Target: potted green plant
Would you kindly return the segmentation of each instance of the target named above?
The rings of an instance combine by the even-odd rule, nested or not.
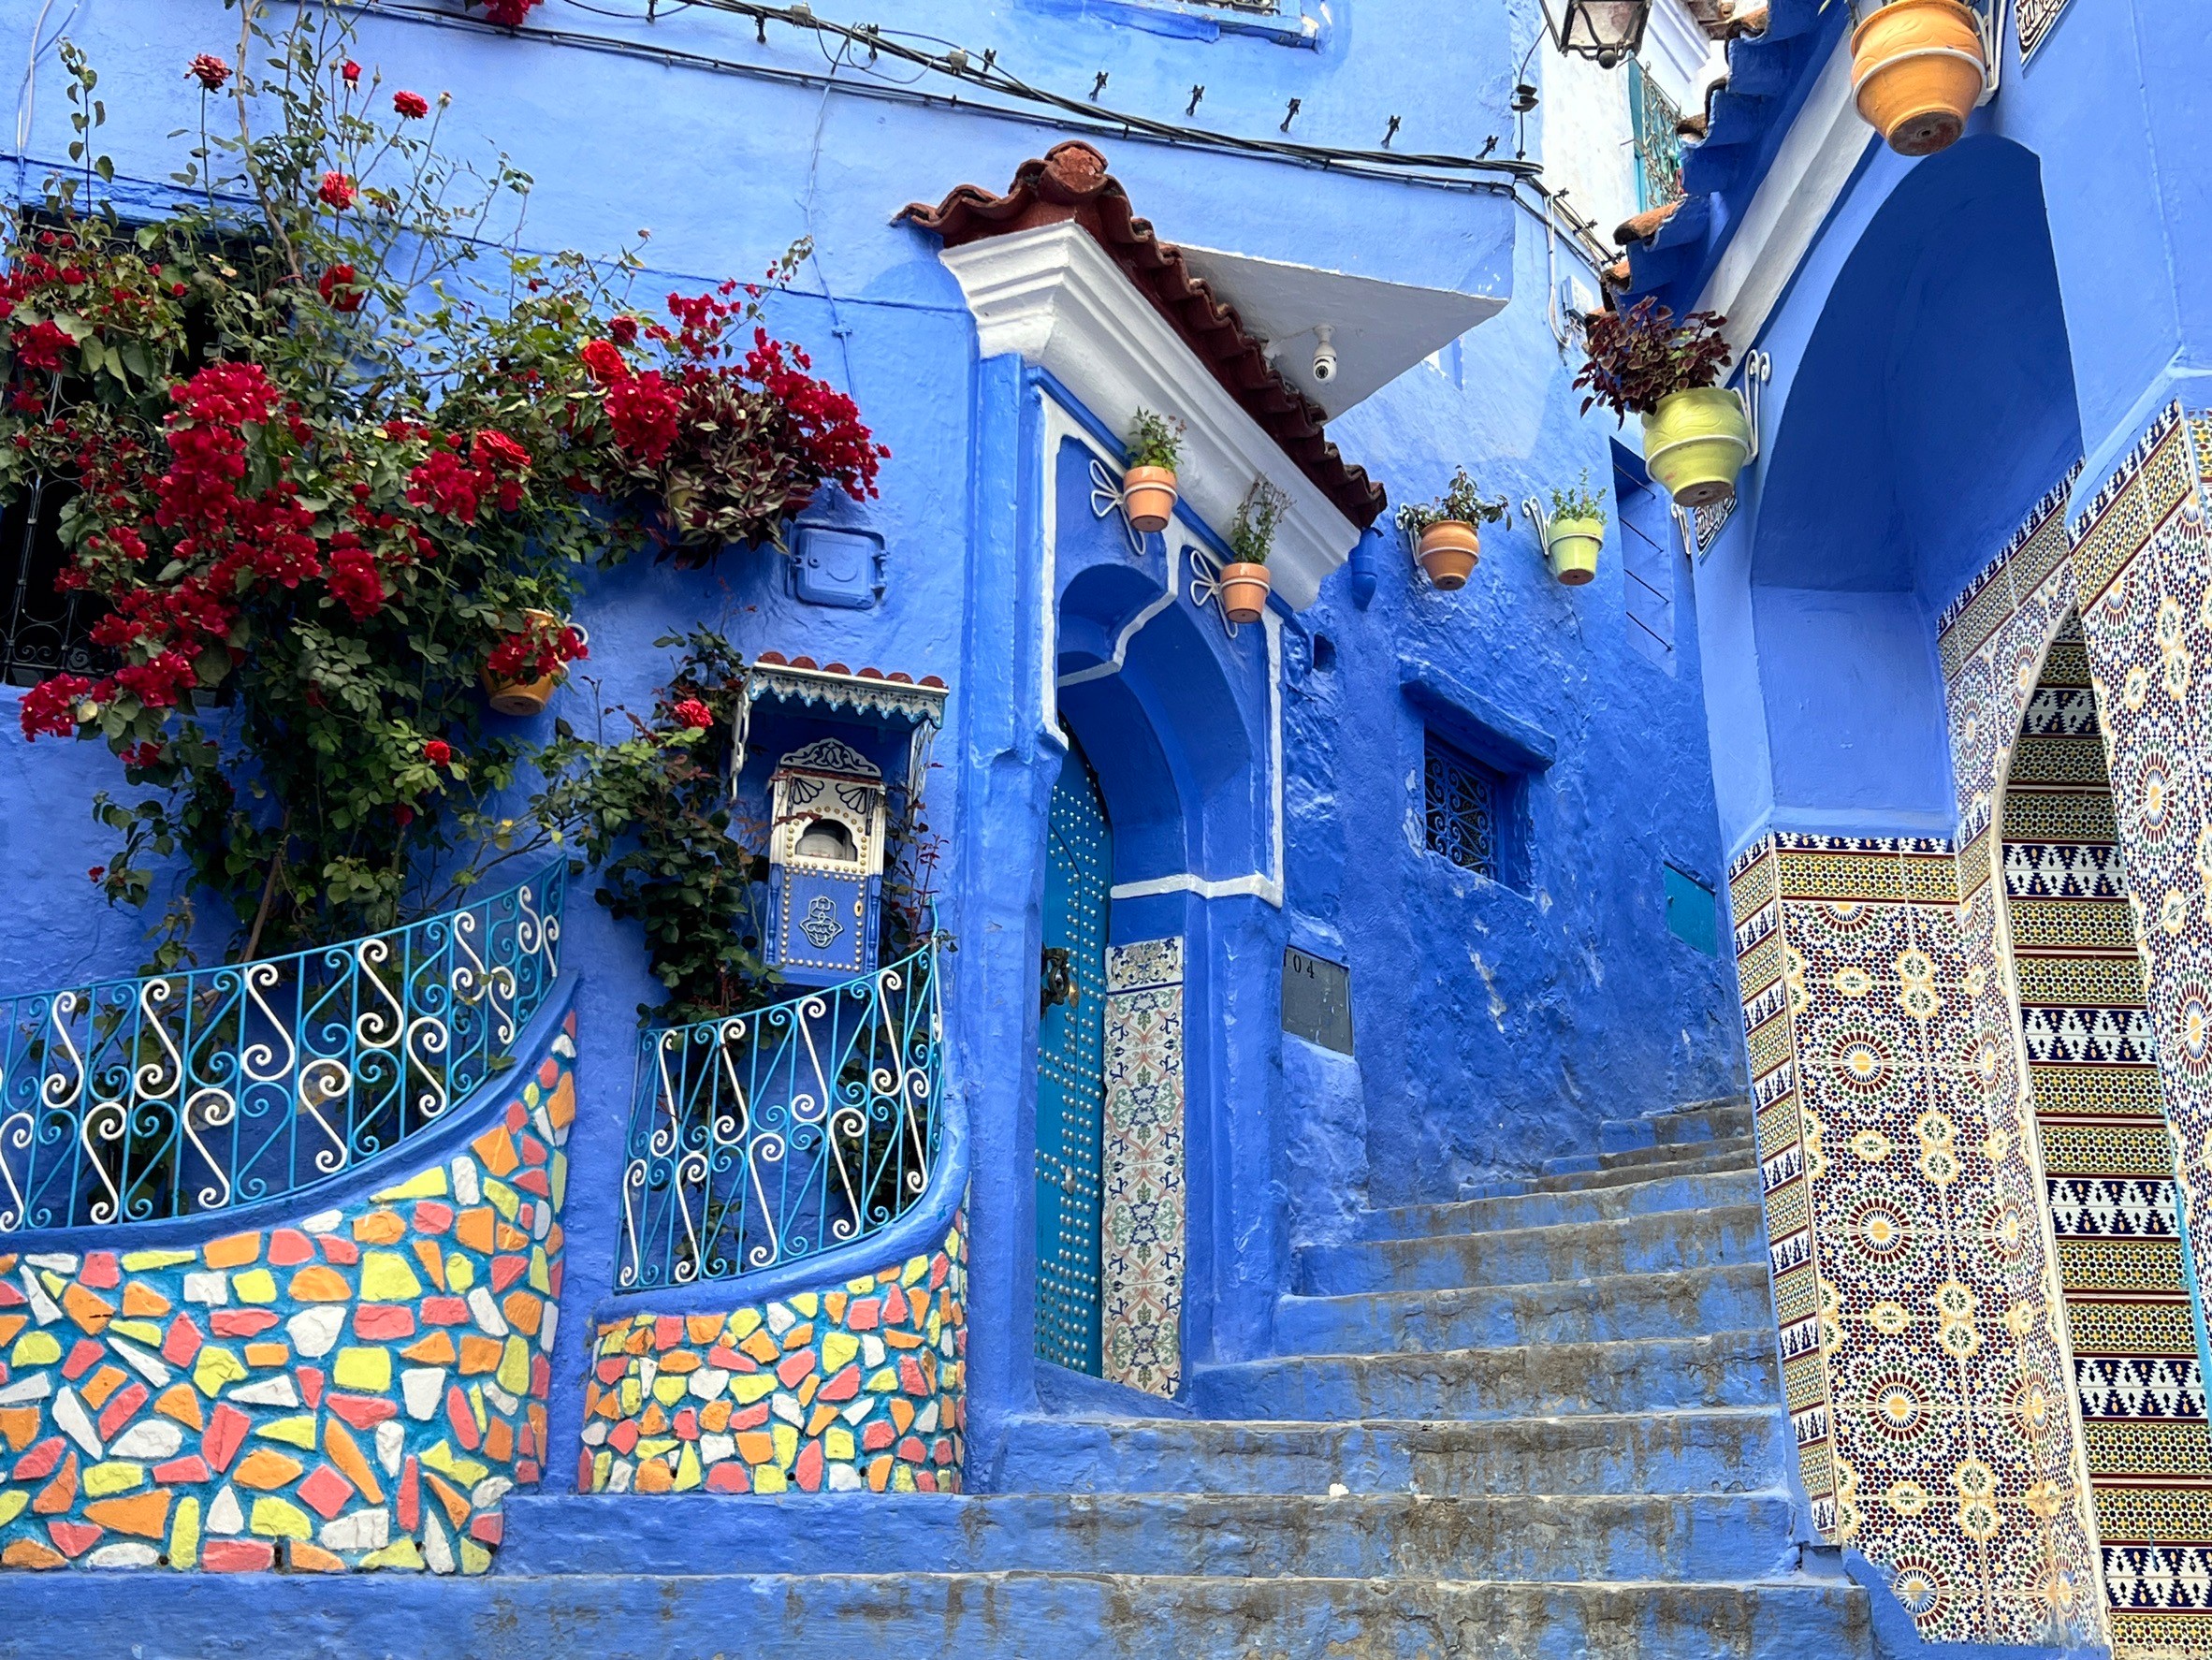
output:
[[[1123,507],[1130,526],[1142,534],[1164,531],[1178,500],[1177,468],[1180,462],[1185,428],[1181,421],[1141,407],[1136,411],[1128,439],[1128,463],[1124,474]]]
[[[1595,575],[1607,517],[1602,500],[1589,489],[1589,471],[1585,467],[1575,486],[1564,490],[1555,487],[1550,490],[1551,511],[1543,530],[1548,566],[1558,582],[1571,587],[1588,584]]]
[[[1449,592],[1463,587],[1479,559],[1478,523],[1511,523],[1508,503],[1503,496],[1493,501],[1482,498],[1473,478],[1463,466],[1457,469],[1446,492],[1432,503],[1405,503],[1397,511],[1397,523],[1412,546],[1415,557],[1435,589]]]
[[[1271,588],[1271,576],[1266,565],[1276,530],[1288,505],[1288,498],[1273,483],[1257,480],[1237,511],[1228,537],[1234,559],[1221,567],[1218,580],[1224,614],[1229,621],[1240,624],[1257,622],[1263,615]]]
[[[1649,296],[1627,313],[1608,312],[1592,314],[1586,325],[1587,360],[1573,385],[1588,391],[1581,410],[1604,403],[1623,421],[1632,412],[1643,418],[1645,465],[1679,505],[1691,508],[1713,504],[1734,496],[1737,477],[1750,454],[1750,432],[1741,401],[1734,392],[1715,385],[1732,355],[1721,330],[1726,319],[1711,312],[1693,313],[1680,319]]]

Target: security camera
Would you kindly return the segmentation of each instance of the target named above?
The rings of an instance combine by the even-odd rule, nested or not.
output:
[[[1312,374],[1317,383],[1329,383],[1336,377],[1338,371],[1338,356],[1332,342],[1332,327],[1326,325],[1317,327],[1317,342],[1312,361]]]

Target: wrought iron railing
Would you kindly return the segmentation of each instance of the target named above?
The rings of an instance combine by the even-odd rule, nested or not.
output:
[[[448,1109],[514,1061],[510,1047],[556,982],[565,866],[557,862],[533,880],[434,918],[352,941],[241,964],[88,984],[0,1000],[0,1230],[137,1223],[226,1210],[299,1190],[371,1159],[438,1122]]]
[[[733,1277],[802,1260],[880,1233],[926,1194],[939,1152],[940,1019],[933,946],[862,977],[748,1012],[642,1034],[624,1179],[624,1230],[616,1286],[628,1289]]]

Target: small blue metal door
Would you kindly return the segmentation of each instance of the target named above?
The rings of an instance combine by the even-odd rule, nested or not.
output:
[[[1045,1361],[1097,1376],[1100,1370],[1100,1236],[1105,994],[1104,963],[1111,874],[1111,834],[1098,780],[1080,750],[1072,745],[1052,795],[1048,836],[1048,868],[1043,914],[1035,1171],[1037,1237],[1036,1353]]]

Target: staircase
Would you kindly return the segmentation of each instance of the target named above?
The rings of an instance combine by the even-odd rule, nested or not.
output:
[[[599,1655],[706,1653],[847,1656],[864,1648],[982,1660],[1080,1653],[1132,1660],[1478,1657],[1858,1656],[1870,1652],[1865,1594],[1842,1579],[1807,1577],[1797,1565],[1748,1106],[1734,1101],[1608,1126],[1602,1151],[1483,1198],[1369,1214],[1358,1241],[1304,1251],[1279,1313],[1280,1355],[1197,1373],[1193,1417],[1038,1417],[1017,1420],[992,1493],[857,1505],[844,1496],[513,1499],[507,1546],[488,1592],[543,1611]],[[526,1619],[515,1653],[547,1653]]]

